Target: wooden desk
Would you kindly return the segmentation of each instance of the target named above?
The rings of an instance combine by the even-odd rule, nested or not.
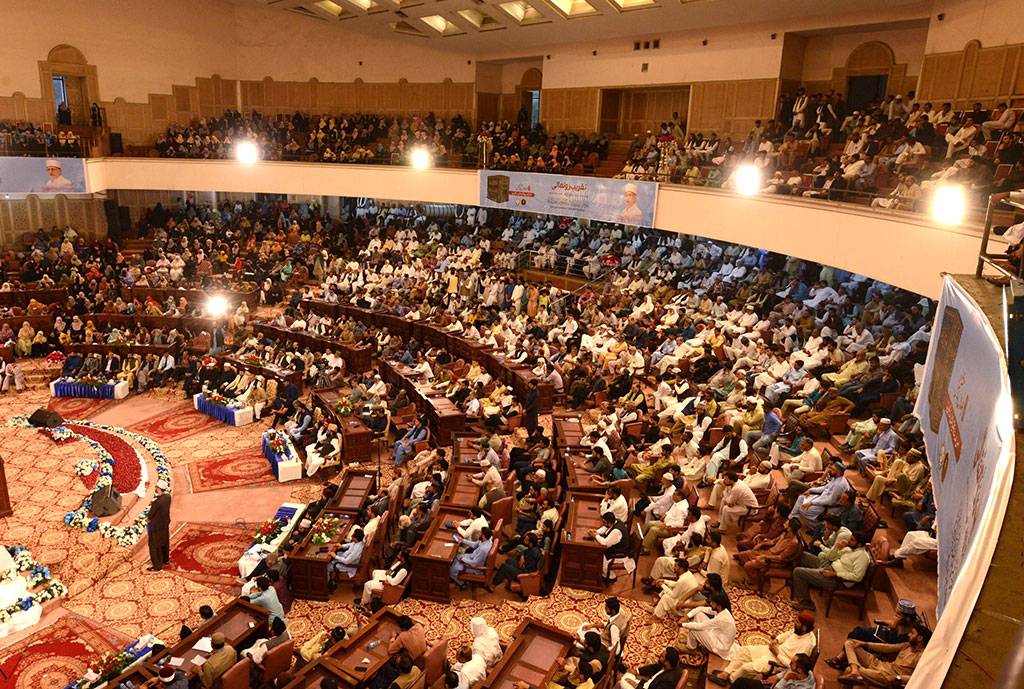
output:
[[[571,634],[533,619],[524,619],[513,634],[513,641],[505,651],[502,658],[482,682],[481,689],[512,689],[515,682],[522,681],[533,687],[547,687],[548,683],[560,666],[560,660],[566,657],[574,644]]]
[[[195,658],[207,658],[210,654],[195,650],[194,645],[202,638],[220,632],[224,634],[226,642],[237,649],[240,645],[245,646],[259,638],[267,638],[269,611],[237,598],[217,612],[213,618],[201,626],[179,643],[151,657],[142,667],[154,676],[159,673],[158,662],[164,658],[181,658],[185,662],[178,668],[187,674],[190,680],[197,676],[199,667],[193,663]]]
[[[323,680],[329,677],[335,681],[341,689],[356,689],[348,674],[342,671],[332,662],[322,657],[300,669],[297,676],[288,684],[283,689],[319,689]]]
[[[426,417],[435,444],[439,446],[448,445],[452,443],[452,434],[461,432],[465,429],[466,421],[465,414],[439,391],[435,390],[430,384],[420,380],[420,375],[411,368],[397,360],[385,360],[380,361],[382,377],[385,381],[403,388],[409,393],[410,399]]]
[[[327,652],[323,658],[326,664],[348,677],[348,682],[359,689],[362,689],[370,685],[379,671],[391,658],[388,648],[389,643],[394,635],[400,631],[398,624],[399,615],[391,607],[385,607],[372,616],[366,625],[355,634]],[[380,641],[374,648],[366,648],[375,641]]]
[[[562,471],[566,479],[568,491],[572,493],[590,493],[603,495],[608,487],[597,483],[593,480],[596,475],[583,467],[585,455],[575,452],[569,452],[560,456],[562,460]]]
[[[84,355],[95,352],[105,355],[115,353],[123,356],[137,354],[144,356],[151,353],[160,358],[165,353],[177,354],[178,347],[174,345],[145,345],[137,344],[125,345],[103,344],[67,344],[64,348],[66,355],[75,352]]]
[[[346,470],[341,482],[337,491],[325,507],[325,512],[344,513],[354,516],[361,511],[369,496],[376,491],[377,477],[375,472]]]
[[[455,528],[448,529],[444,524],[451,520],[455,525],[471,516],[470,510],[440,504],[427,531],[411,551],[410,560],[412,566],[411,596],[418,598],[442,602],[450,602],[450,568],[458,549],[453,537],[456,533]]]
[[[313,536],[312,531],[308,533],[302,543],[294,548],[289,557],[288,579],[294,596],[298,598],[325,601],[329,599],[328,585],[329,581],[328,565],[333,555],[337,551],[355,522],[354,516],[343,513],[324,514],[320,518],[328,517],[342,520],[338,530],[327,544],[317,545],[309,543]]]
[[[584,449],[582,442],[584,434],[580,413],[579,414],[553,416],[554,436],[554,449],[557,454],[563,455],[570,450],[580,450]]]
[[[205,304],[211,296],[219,296],[224,298],[232,308],[238,305],[241,301],[245,301],[252,311],[258,306],[258,291],[241,292],[216,288],[212,288],[208,290],[192,289],[137,287],[120,287],[120,295],[127,301],[138,298],[142,303],[150,296],[162,304],[169,296],[173,297],[176,303],[183,297],[191,304]]]
[[[315,390],[312,395],[313,404],[321,408],[327,418],[334,420],[343,436],[342,451],[342,458],[344,464],[368,461],[371,457],[372,439],[372,433],[358,417],[354,415],[343,417],[336,412],[335,405],[340,399],[340,395],[336,389],[323,388]]]
[[[456,437],[453,447],[453,463],[476,462],[479,451],[478,443],[481,438],[477,435],[468,436],[463,435]]]
[[[482,473],[483,469],[479,465],[473,464],[457,464],[451,466],[449,479],[441,499],[442,505],[469,509],[476,506],[481,497],[482,487],[472,483],[472,477],[477,474]]]
[[[599,530],[602,525],[599,506],[601,501],[601,495],[571,493],[561,539],[561,556],[560,583],[565,586],[600,592],[604,590],[602,578],[604,547],[588,536],[590,530]]]
[[[373,353],[370,347],[364,346],[359,347],[303,331],[295,331],[259,322],[253,322],[254,332],[267,334],[278,340],[283,340],[294,343],[302,347],[308,347],[313,351],[322,351],[336,350],[345,361],[347,368],[350,372],[361,372],[369,370]]]
[[[257,375],[263,375],[264,377],[277,379],[282,384],[289,382],[294,383],[301,392],[303,383],[302,382],[303,372],[284,369],[278,367],[270,364],[263,366],[248,363],[232,355],[217,355],[217,359],[224,363],[229,363],[236,368],[244,370]]]
[[[59,303],[63,306],[67,300],[68,294],[66,288],[58,288],[46,289],[33,288],[29,289],[18,289],[7,292],[0,292],[0,306],[7,306],[26,307],[33,298],[45,306],[55,303]]]

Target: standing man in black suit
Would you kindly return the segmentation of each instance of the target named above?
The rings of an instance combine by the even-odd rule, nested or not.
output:
[[[170,486],[164,481],[158,481],[154,497],[149,508],[147,528],[151,566],[146,569],[150,571],[160,571],[164,565],[169,562],[169,535],[171,496],[167,492]]]
[[[530,387],[527,396],[526,402],[524,406],[524,416],[523,425],[530,436],[534,433],[538,425],[538,421],[540,402],[540,394],[538,388],[538,379],[534,378],[529,383]]]

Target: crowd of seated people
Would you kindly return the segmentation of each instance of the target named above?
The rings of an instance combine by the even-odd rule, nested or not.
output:
[[[752,165],[760,171],[761,185],[767,192],[851,201],[861,193],[886,192],[872,202],[876,207],[914,209],[916,200],[938,184],[957,184],[966,188],[973,201],[984,201],[989,194],[1012,190],[1024,184],[1023,149],[1017,111],[1002,103],[989,112],[976,102],[972,111],[953,112],[950,102],[939,104],[916,102],[913,92],[876,99],[866,109],[849,111],[841,93],[807,95],[802,87],[795,96],[782,95],[778,117],[764,124],[758,119],[742,141],[694,132],[684,139],[678,120],[663,123],[660,132],[635,137],[622,177],[736,189],[736,172],[742,165]]]
[[[79,157],[85,153],[79,136],[70,131],[59,129],[55,132],[33,123],[22,121],[0,121],[0,154],[14,156],[34,156]]]
[[[525,446],[503,458],[507,422],[529,404],[490,379],[477,362],[452,362],[450,354],[346,318],[330,320],[306,308],[309,299],[349,304],[420,320],[504,350],[506,357],[529,366],[565,392],[564,404],[588,411],[583,418],[588,470],[606,490],[602,526],[593,537],[606,548],[606,580],[614,580],[614,562],[632,552],[638,523],[642,550],[656,556],[644,577],[653,614],[681,621],[687,646],[722,655],[736,634],[724,585],[730,583],[729,554],[722,545],[721,532],[737,530],[746,585],[758,588],[771,564],[788,563],[793,572],[793,605],[809,614],[816,606],[811,591],[860,586],[869,560],[871,503],[890,497],[909,508],[904,523],[915,526],[884,565],[898,567],[908,559],[935,555],[934,511],[919,428],[910,413],[917,391],[914,369],[924,362],[935,303],[858,275],[788,257],[661,232],[489,212],[440,220],[390,208],[374,214],[347,204],[337,219],[314,208],[267,202],[204,207],[188,202],[165,217],[150,213],[146,221],[169,229],[151,254],[230,231],[247,251],[242,270],[272,304],[285,304],[276,325],[346,344],[370,346],[379,357],[399,359],[420,372],[485,430],[479,446],[481,502],[458,530],[460,543],[452,580],[480,571],[483,554],[500,543],[504,553],[489,585],[516,588],[544,566],[560,523],[554,496],[558,469],[550,436],[539,425],[529,430]],[[383,545],[383,579],[402,574],[404,556],[423,532],[444,489],[449,460],[439,448],[416,449],[420,420],[395,432],[396,485],[385,486],[331,568],[341,582],[360,566],[374,521],[404,481],[410,489],[395,538]],[[339,431],[290,384],[272,394],[256,377],[188,354],[153,375],[159,383],[239,397],[263,389],[265,418],[286,430],[307,456],[328,463],[339,453]],[[234,352],[301,360],[303,372],[324,365],[330,382],[353,402],[370,401],[383,419],[409,403],[374,370],[347,379],[337,364],[260,333],[243,314]],[[557,247],[558,257],[585,262],[609,252],[619,256],[619,266],[582,293],[567,293],[513,273],[507,257],[526,247]],[[887,670],[870,653],[892,650],[904,654],[897,671],[908,675],[923,642],[911,632],[896,650],[850,643],[843,670],[852,679]],[[91,257],[89,288],[73,307],[87,313],[116,282],[118,254],[114,246]],[[838,456],[826,461],[815,449],[813,439],[831,436],[835,420],[852,419]],[[491,507],[508,496],[516,501],[509,533],[497,534]],[[779,495],[762,521],[746,520],[762,503],[773,480]],[[860,497],[846,475],[859,469],[868,477],[870,489]],[[506,470],[519,478],[514,494],[504,495]],[[46,273],[61,279],[71,263],[58,270],[50,263]],[[633,505],[623,497],[622,481],[631,486]],[[804,618],[799,637],[813,624]]]

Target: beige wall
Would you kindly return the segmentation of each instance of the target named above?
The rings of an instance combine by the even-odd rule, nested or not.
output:
[[[549,132],[570,131],[588,132],[597,130],[600,104],[600,88],[542,88],[540,103],[540,120],[546,127]]]
[[[928,30],[926,26],[893,30],[860,32],[813,36],[806,39],[803,58],[803,65],[801,77],[803,81],[831,81],[833,68],[845,66],[850,56],[856,49],[864,44],[875,41],[886,44],[893,52],[895,64],[906,64],[906,74],[918,75],[923,61]]]
[[[24,249],[21,238],[26,232],[33,232],[41,228],[72,226],[78,233],[89,239],[106,237],[107,226],[102,199],[85,199],[63,196],[45,199],[33,195],[23,199],[0,200],[0,249]]]
[[[934,103],[951,102],[954,109],[969,109],[974,102],[981,101],[986,108],[1005,101],[1016,107],[1024,106],[1024,43],[986,47],[976,41],[971,41],[962,50],[926,55],[920,80],[919,99],[929,100]]]
[[[703,82],[693,84],[690,89],[688,131],[698,131],[706,135],[715,132],[722,138],[729,136],[743,140],[758,118],[765,122],[773,116],[777,95],[778,79],[752,79],[737,81]]]

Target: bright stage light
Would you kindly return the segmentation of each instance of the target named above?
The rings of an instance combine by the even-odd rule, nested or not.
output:
[[[421,169],[425,169],[430,166],[431,159],[428,151],[424,148],[418,148],[412,151],[412,163],[414,168]]]
[[[966,209],[966,198],[963,188],[959,186],[945,186],[937,188],[933,198],[932,211],[933,218],[938,222],[949,225],[959,224],[963,219]]]
[[[259,152],[255,144],[251,142],[243,142],[238,144],[235,150],[235,155],[238,161],[244,164],[253,164],[257,162],[259,157]]]
[[[737,170],[736,177],[736,187],[738,192],[745,195],[752,195],[758,192],[760,185],[760,175],[758,169],[752,165],[744,165]]]
[[[206,306],[206,310],[211,316],[218,317],[224,314],[228,310],[228,305],[226,301],[223,297],[215,296],[216,297],[211,297]]]

